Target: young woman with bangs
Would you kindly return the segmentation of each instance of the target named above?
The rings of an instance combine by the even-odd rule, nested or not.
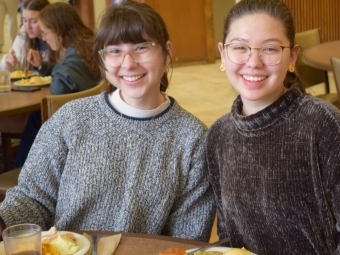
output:
[[[34,222],[46,229],[54,225],[63,230],[99,230],[157,234],[205,241],[209,240],[215,213],[213,194],[209,183],[205,155],[205,140],[206,126],[194,116],[185,110],[171,97],[165,94],[169,84],[168,73],[171,62],[172,46],[164,21],[149,5],[130,1],[108,7],[102,16],[94,46],[95,60],[99,65],[109,89],[100,95],[72,101],[65,105],[42,126],[19,176],[19,184],[7,192],[5,201],[0,204],[0,215],[3,227],[23,222]],[[50,32],[42,28],[45,33]]]

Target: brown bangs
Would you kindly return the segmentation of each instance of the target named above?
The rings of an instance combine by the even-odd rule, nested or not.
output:
[[[149,38],[145,36],[145,30],[144,25],[140,17],[135,13],[126,13],[123,10],[119,15],[112,17],[112,25],[107,29],[103,29],[107,31],[106,35],[106,39],[103,46],[109,45],[113,45],[123,43],[132,43],[134,44],[144,42],[149,40]]]

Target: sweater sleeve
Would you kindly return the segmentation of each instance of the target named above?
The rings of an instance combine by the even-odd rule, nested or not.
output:
[[[65,156],[67,152],[67,148],[60,134],[64,122],[59,119],[59,123],[48,121],[44,124],[40,130],[19,176],[18,182],[18,186],[14,187],[7,191],[5,200],[0,205],[0,216],[7,226],[23,223],[34,223],[40,225],[44,231],[54,225],[54,217],[58,194],[58,187],[64,163]]]
[[[207,138],[207,158],[209,173],[210,180],[214,193],[216,202],[217,210],[217,224],[219,240],[228,237],[225,220],[223,215],[223,211],[221,195],[220,178],[220,171],[218,162],[217,158],[218,156],[216,150],[220,147],[216,143],[214,136],[214,130],[215,129],[211,128],[208,133]]]
[[[184,142],[186,145],[185,152],[183,157],[188,164],[183,164],[183,166],[188,165],[189,169],[182,169],[181,172],[189,173],[188,174],[183,182],[181,190],[178,194],[171,212],[163,229],[162,234],[172,236],[209,242],[209,239],[216,211],[211,186],[209,182],[205,157],[204,133],[201,133],[201,136],[193,142]]]

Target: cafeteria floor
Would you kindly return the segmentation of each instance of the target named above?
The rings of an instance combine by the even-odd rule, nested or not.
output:
[[[196,116],[201,120],[209,127],[219,117],[229,112],[233,101],[237,94],[228,81],[224,73],[219,70],[220,61],[218,58],[214,64],[197,64],[174,67],[170,81],[170,85],[168,90],[168,94],[176,99],[180,104],[184,108]],[[8,52],[11,44],[7,28],[7,24],[5,24],[5,44],[3,48],[3,52]],[[308,90],[313,96],[324,92],[324,88],[323,84],[319,84]],[[333,74],[329,71],[330,91],[336,93]],[[216,234],[216,224],[215,222],[210,242],[216,241],[218,238]],[[2,58],[2,54],[0,52],[0,58]]]

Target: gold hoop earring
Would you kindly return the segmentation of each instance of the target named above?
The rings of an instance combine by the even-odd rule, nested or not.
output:
[[[289,64],[289,70],[290,72],[294,72],[295,68],[295,65],[291,64],[290,66]]]
[[[225,64],[223,62],[220,66],[220,71],[225,71]]]

